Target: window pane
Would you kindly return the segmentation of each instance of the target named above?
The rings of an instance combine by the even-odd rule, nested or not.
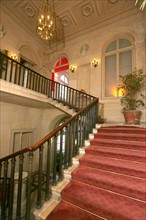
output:
[[[60,80],[66,84],[68,85],[68,79],[65,75],[61,75]]]
[[[131,46],[131,44],[129,40],[125,39],[119,39],[119,48],[124,48],[130,46]]]
[[[116,54],[113,55],[105,57],[105,96],[107,97],[116,96],[115,92],[116,94]]]
[[[132,52],[130,49],[129,51],[121,52],[119,55],[119,71],[120,75],[124,75],[131,72],[132,70]]]
[[[109,43],[111,44],[107,47],[106,52],[106,53],[109,52],[116,50],[116,41],[111,42],[113,43]]]

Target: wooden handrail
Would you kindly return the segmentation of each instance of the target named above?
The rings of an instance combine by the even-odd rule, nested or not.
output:
[[[78,112],[73,116],[66,121],[61,125],[55,129],[47,135],[33,145],[29,146],[18,151],[2,158],[1,157],[0,162],[2,162],[9,159],[13,157],[15,157],[23,153],[29,152],[31,149],[31,151],[35,151],[37,149],[52,137],[65,127],[72,121],[76,118],[82,113],[87,110],[91,106],[99,100],[97,97],[95,100],[86,107]]]

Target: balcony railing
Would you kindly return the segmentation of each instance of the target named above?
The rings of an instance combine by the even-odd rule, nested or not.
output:
[[[14,84],[18,85],[45,95],[49,98],[51,98],[77,111],[78,111],[89,104],[90,103],[95,99],[95,97],[62,84],[49,79],[41,75],[27,67],[12,59],[0,52],[0,79],[2,79]],[[64,91],[66,95],[64,97]]]
[[[1,54],[1,78],[10,82],[15,83],[21,86],[24,86],[24,77],[26,71],[28,73],[25,87],[38,92],[40,92],[66,105],[70,108],[74,108],[77,112],[74,116],[69,119],[45,137],[36,143],[12,154],[0,159],[0,215],[2,220],[8,219],[9,220],[15,219],[20,220],[23,215],[26,220],[32,219],[32,208],[40,209],[45,201],[48,201],[51,197],[51,186],[56,184],[63,179],[63,170],[73,165],[72,164],[72,158],[79,154],[79,148],[83,146],[85,141],[88,137],[98,120],[98,98],[88,95],[69,87],[60,84],[48,79],[21,65],[17,62]],[[61,91],[61,86],[63,86],[67,89],[68,93],[66,100],[64,100],[60,93]],[[78,101],[79,96],[85,98],[86,102]],[[59,144],[59,150],[57,142],[58,138],[60,139]],[[5,69],[3,64],[5,61]],[[64,140],[64,135],[65,137],[65,143]]]

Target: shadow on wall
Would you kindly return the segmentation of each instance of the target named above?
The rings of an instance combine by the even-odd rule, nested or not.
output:
[[[104,118],[104,104],[100,103],[99,104],[99,113],[98,122],[99,124],[103,124],[106,120]]]

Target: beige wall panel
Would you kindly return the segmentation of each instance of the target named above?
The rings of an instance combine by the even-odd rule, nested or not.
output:
[[[0,110],[1,108],[0,115],[1,120],[0,145],[0,157],[3,157],[11,153],[12,153],[12,137],[13,131],[20,130],[33,130],[35,135],[34,143],[38,141],[45,136],[51,131],[52,131],[52,126],[51,122],[53,121],[53,126],[55,122],[56,117],[58,121],[58,117],[60,114],[60,117],[64,114],[60,111],[56,109],[46,109],[30,108],[25,106],[17,105],[9,103],[1,102],[0,105]]]

